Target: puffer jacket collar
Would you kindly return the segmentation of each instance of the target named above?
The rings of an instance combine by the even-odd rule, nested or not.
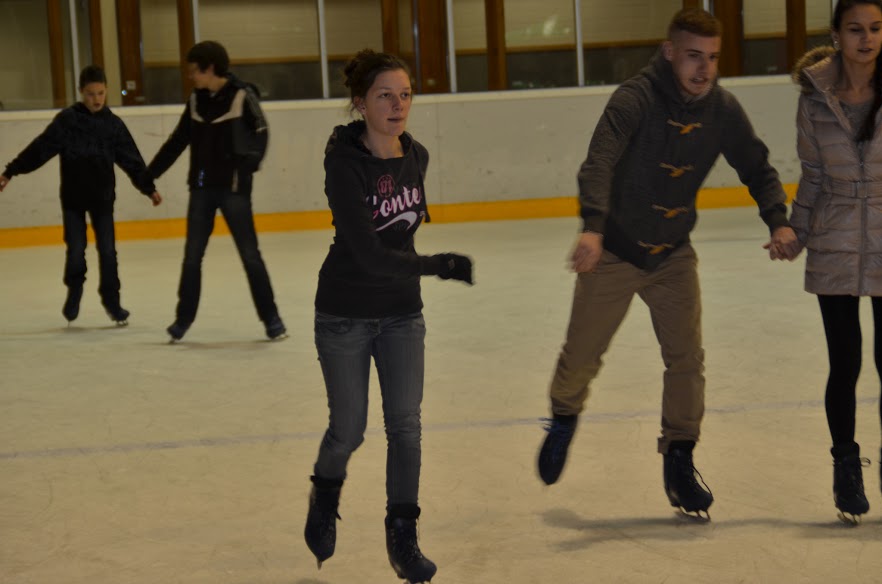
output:
[[[840,100],[836,95],[835,87],[841,77],[842,63],[841,54],[830,47],[819,47],[805,54],[796,65],[793,75],[794,80],[800,84],[802,92],[813,100],[825,103],[833,113],[841,125],[852,136],[854,131],[850,121],[843,111]]]
[[[813,49],[804,54],[795,65],[792,75],[793,82],[800,86],[801,91],[806,94],[810,94],[816,91],[823,93],[833,93],[841,71],[841,55],[831,46],[821,46]]]

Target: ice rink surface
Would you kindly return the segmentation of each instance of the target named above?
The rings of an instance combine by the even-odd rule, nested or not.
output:
[[[425,278],[423,288],[428,335],[423,430],[421,548],[438,565],[437,584],[620,583],[882,583],[882,501],[879,472],[878,376],[873,366],[869,302],[862,302],[865,344],[864,367],[858,390],[858,439],[873,465],[863,470],[871,508],[860,527],[848,527],[838,520],[832,500],[832,466],[823,403],[827,353],[816,298],[802,291],[803,257],[791,264],[770,262],[761,247],[769,235],[753,209],[703,211],[694,238],[700,261],[707,363],[707,413],[695,462],[716,497],[708,524],[675,515],[662,490],[662,458],[656,452],[660,413],[662,363],[645,306],[636,298],[596,381],[560,483],[546,488],[535,473],[535,457],[544,434],[538,419],[548,414],[547,387],[567,323],[574,280],[564,262],[579,225],[574,218],[423,226],[416,241],[421,254],[460,250],[476,259],[476,286]],[[262,234],[260,242],[291,338],[279,343],[267,342],[250,299],[245,276],[230,237],[213,237],[206,256],[200,314],[182,343],[169,346],[164,329],[173,319],[183,240],[119,242],[123,305],[132,312],[129,327],[116,329],[102,311],[97,294],[97,258],[89,246],[89,278],[80,316],[69,328],[61,315],[63,246],[0,250],[0,584],[313,584],[398,582],[387,561],[383,537],[385,443],[374,375],[368,439],[352,460],[341,501],[336,554],[319,571],[302,538],[311,469],[328,418],[324,389],[313,343],[312,308],[317,277],[332,231]]]

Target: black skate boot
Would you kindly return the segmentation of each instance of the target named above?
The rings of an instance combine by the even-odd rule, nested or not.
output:
[[[834,477],[833,488],[835,505],[840,512],[839,517],[845,522],[856,524],[860,522],[860,516],[869,510],[869,504],[865,494],[862,473],[862,466],[869,466],[869,459],[860,458],[859,445],[853,443],[845,446],[834,446],[831,450],[834,460]]]
[[[394,505],[389,509],[385,520],[386,536],[386,545],[390,563],[398,577],[404,579],[410,584],[417,584],[431,581],[437,570],[436,565],[422,554],[417,541],[417,519],[420,513],[419,506],[415,505]]]
[[[313,485],[310,495],[309,508],[304,534],[305,540],[310,550],[316,557],[319,570],[323,562],[334,554],[336,541],[336,520],[340,518],[338,511],[339,499],[343,480],[324,479],[313,475],[310,479]]]
[[[66,299],[62,309],[62,314],[68,322],[72,322],[78,317],[83,290],[83,286],[69,286]]]
[[[547,423],[544,429],[547,433],[538,458],[538,469],[541,479],[548,485],[554,484],[558,480],[566,461],[568,450],[579,418],[575,415],[564,415],[554,414],[553,419],[546,419]]]
[[[181,340],[186,333],[189,327],[189,324],[184,324],[177,320],[166,329],[171,338],[169,343],[175,343]]]
[[[266,336],[272,341],[279,341],[288,338],[287,332],[283,322],[280,317],[277,315],[265,323]]]
[[[692,453],[695,443],[690,441],[675,441],[670,444],[668,452],[664,456],[664,467],[663,472],[665,490],[671,505],[679,508],[684,512],[706,520],[710,519],[708,510],[714,500],[713,496],[700,474],[694,467]],[[704,489],[696,479],[696,474],[704,486]]]
[[[114,321],[120,327],[129,325],[128,324],[127,320],[130,315],[130,312],[123,308],[117,304],[117,305],[109,307],[105,306],[106,312],[112,321]]]

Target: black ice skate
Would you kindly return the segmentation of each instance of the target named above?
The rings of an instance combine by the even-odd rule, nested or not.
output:
[[[858,444],[853,444],[843,447],[835,447],[831,449],[834,459],[834,481],[833,488],[835,505],[839,512],[839,518],[847,523],[856,524],[860,523],[860,516],[866,513],[869,509],[869,504],[865,494],[862,473],[862,466],[869,466],[870,462],[868,458],[860,458]]]
[[[184,324],[176,320],[175,322],[166,329],[171,338],[169,342],[171,343],[175,343],[181,340],[186,333],[189,327],[189,324]]]
[[[265,323],[266,336],[272,341],[279,341],[288,338],[288,334],[281,318],[277,315]]]
[[[387,550],[390,563],[398,577],[403,579],[410,584],[417,584],[431,581],[437,570],[436,565],[422,554],[417,541],[417,518],[387,517],[385,521]],[[416,515],[420,515],[417,507]]]
[[[82,286],[69,286],[66,299],[62,309],[62,313],[66,320],[70,323],[78,317],[83,290]]]
[[[309,478],[313,484],[310,496],[308,514],[304,534],[305,540],[309,549],[316,557],[319,570],[323,562],[334,554],[336,541],[336,520],[340,518],[338,511],[339,499],[343,481],[339,480],[323,479],[319,477],[313,476]]]
[[[115,322],[117,326],[123,327],[128,325],[127,319],[130,315],[130,312],[118,305],[111,307],[105,307],[106,312],[110,319]]]
[[[554,414],[553,418],[544,420],[547,424],[544,429],[547,433],[538,457],[538,469],[541,479],[548,485],[554,484],[559,478],[565,464],[570,444],[572,440],[578,419],[576,415],[564,415]]]
[[[700,519],[710,520],[708,509],[714,501],[713,496],[700,474],[694,467],[692,453],[695,443],[686,441],[671,442],[668,453],[664,455],[664,467],[663,471],[665,491],[672,506],[680,508],[684,513],[691,514]],[[696,479],[696,475],[704,486],[704,489]]]

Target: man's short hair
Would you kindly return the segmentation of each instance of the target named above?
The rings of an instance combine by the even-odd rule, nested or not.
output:
[[[203,41],[193,46],[187,53],[187,62],[196,64],[200,71],[205,72],[212,65],[214,74],[220,77],[226,76],[229,69],[230,60],[226,49],[219,43],[215,41]]]
[[[694,8],[690,8],[681,10],[675,14],[668,28],[668,39],[670,40],[677,32],[685,32],[704,37],[722,37],[722,24],[718,19],[708,12],[702,9]]]
[[[104,70],[100,66],[94,65],[89,65],[80,72],[79,79],[79,89],[81,90],[85,88],[85,86],[91,83],[97,83],[108,84]]]

